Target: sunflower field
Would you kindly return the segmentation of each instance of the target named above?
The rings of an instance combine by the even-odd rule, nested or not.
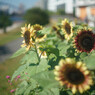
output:
[[[13,54],[12,58],[14,58],[18,56],[23,54],[23,56],[21,60],[20,61],[21,66],[15,71],[10,82],[12,82],[15,80],[19,81],[19,83],[17,87],[12,87],[14,88],[10,91],[15,95],[95,95],[95,37],[94,30],[88,26],[86,25],[75,25],[71,22],[66,19],[59,23],[50,27],[44,27],[38,24],[32,25],[26,25],[23,27],[21,27],[21,35],[24,39],[20,49],[14,54]],[[7,78],[9,78],[8,75]]]

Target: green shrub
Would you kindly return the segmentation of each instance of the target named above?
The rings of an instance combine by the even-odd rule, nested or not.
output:
[[[42,10],[38,8],[34,8],[27,10],[27,11],[24,17],[26,21],[27,22],[33,25],[34,24],[38,24],[45,25],[49,23],[49,17],[48,13],[43,10]]]
[[[58,9],[57,12],[59,15],[65,15],[65,10],[63,9]]]
[[[0,29],[1,27],[4,31],[5,34],[6,32],[6,27],[7,27],[11,25],[12,25],[12,21],[10,19],[9,15],[4,12],[1,12],[0,15]]]

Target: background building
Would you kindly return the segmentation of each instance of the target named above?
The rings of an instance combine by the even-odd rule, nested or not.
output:
[[[76,0],[75,3],[74,8],[75,6],[75,13],[76,17],[80,18],[82,20],[86,21],[86,23],[87,23],[91,26],[95,26],[95,0]]]
[[[76,0],[75,6],[76,10],[75,10],[76,12],[76,16],[82,19],[83,21],[86,17],[91,18],[94,14],[95,16],[95,0]]]
[[[62,10],[67,14],[73,14],[77,17],[89,24],[90,26],[94,26],[95,22],[95,0],[39,0],[35,5],[35,7],[38,7],[42,9],[51,11],[56,12],[60,10]]]
[[[47,9],[48,0],[39,0],[35,3],[34,7],[36,7],[40,8],[44,10],[48,10]]]
[[[58,0],[48,0],[48,4],[47,4],[49,12],[50,11],[56,12],[57,10],[56,2],[57,3],[56,1]]]
[[[73,0],[39,0],[35,3],[34,7],[38,7],[42,9],[51,11],[56,12],[59,10],[63,10],[66,12],[64,13],[71,14],[73,13]]]
[[[62,9],[66,12],[64,13],[71,14],[73,13],[73,0],[48,0],[48,10],[52,11],[57,12],[57,10]]]

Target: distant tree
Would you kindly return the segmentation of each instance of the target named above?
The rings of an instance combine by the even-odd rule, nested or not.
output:
[[[33,25],[34,24],[38,24],[45,25],[49,23],[49,16],[47,12],[38,8],[34,8],[27,10],[27,11],[24,17],[27,22]]]
[[[12,23],[12,22],[9,17],[8,14],[4,13],[6,12],[1,12],[0,15],[0,28],[3,28],[5,34],[6,32],[6,27],[11,25]]]

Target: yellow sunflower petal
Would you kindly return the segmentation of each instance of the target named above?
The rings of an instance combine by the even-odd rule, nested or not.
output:
[[[76,86],[73,86],[72,89],[73,94],[75,94],[77,90],[76,91]]]
[[[55,71],[54,72],[55,75],[59,75],[59,72]]]
[[[28,29],[30,29],[31,25],[30,27],[30,23],[28,26]]]
[[[90,73],[87,69],[84,73],[86,75],[88,75]]]
[[[83,87],[80,85],[78,87],[80,93],[83,93],[84,91]]]
[[[76,68],[80,68],[82,66],[82,62],[77,62],[76,66],[78,67]]]
[[[55,66],[55,68],[57,71],[60,70],[60,66]]]
[[[66,63],[71,63],[71,64],[75,63],[75,60],[70,58],[66,58]]]
[[[60,67],[61,65],[62,67],[65,62],[65,60],[61,59],[59,63]]]
[[[60,79],[61,78],[55,77],[55,80],[59,81]]]

